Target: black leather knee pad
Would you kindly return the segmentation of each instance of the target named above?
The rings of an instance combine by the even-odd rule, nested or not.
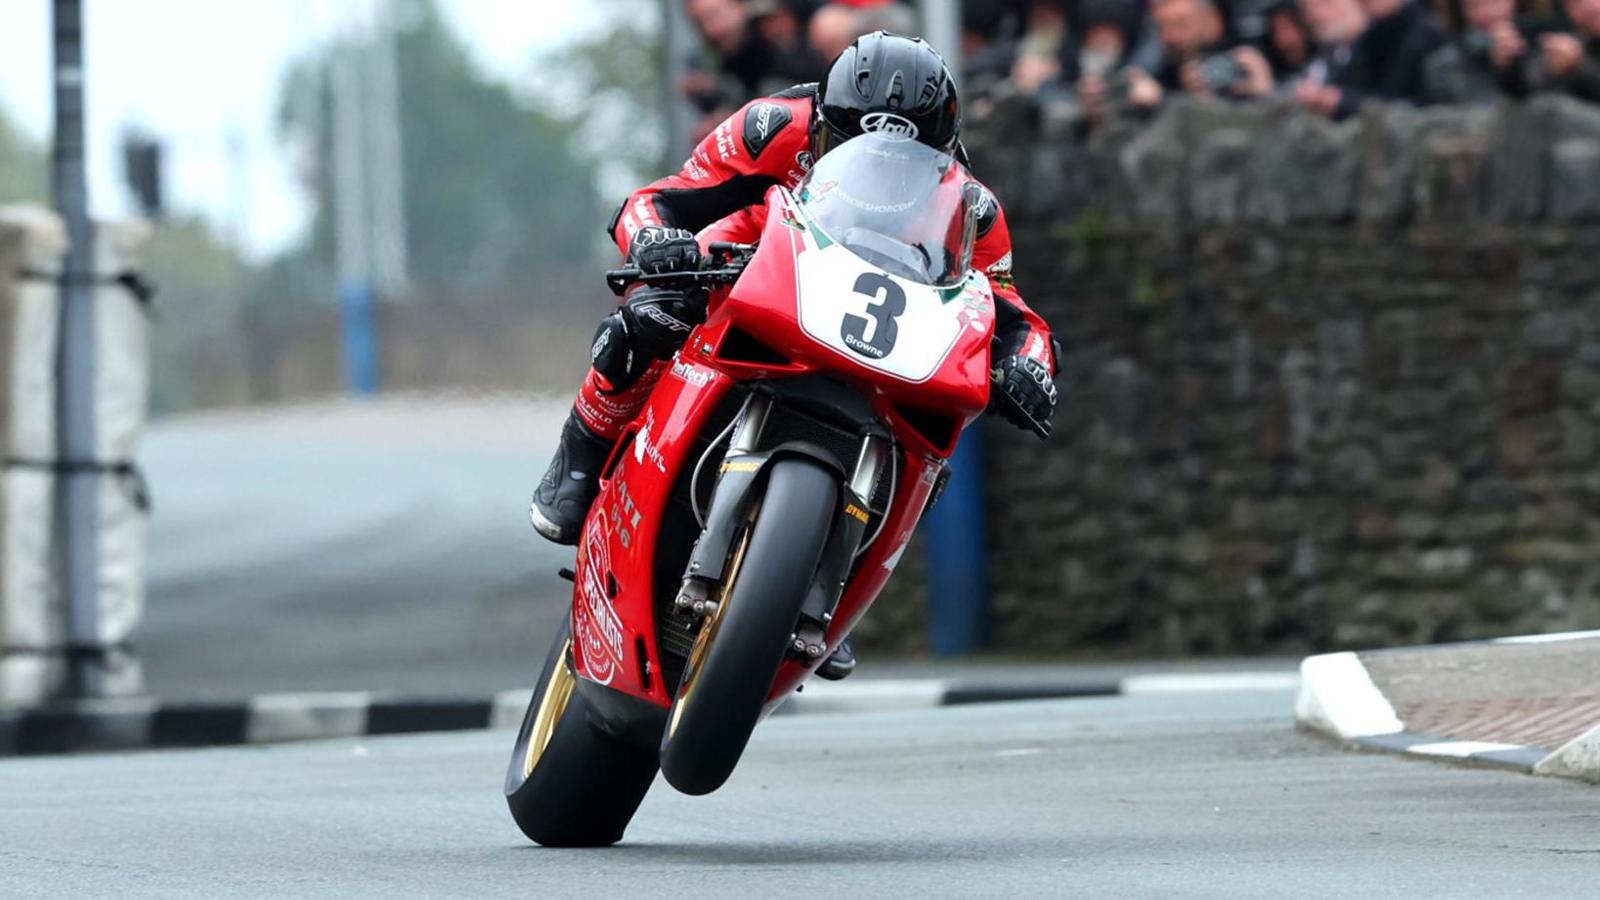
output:
[[[650,358],[635,348],[635,342],[624,317],[619,310],[603,319],[596,331],[591,349],[591,361],[594,369],[609,382],[613,391],[620,391],[634,384],[649,366]]]

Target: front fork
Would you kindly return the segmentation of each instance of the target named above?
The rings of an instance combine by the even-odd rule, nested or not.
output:
[[[892,465],[892,443],[884,434],[869,432],[862,435],[853,468],[845,474],[839,463],[799,444],[787,445],[765,453],[757,452],[774,400],[768,395],[757,392],[749,395],[735,422],[702,533],[698,539],[674,604],[682,610],[709,617],[726,597],[726,589],[714,599],[714,587],[722,579],[728,555],[753,506],[753,491],[764,468],[783,454],[810,456],[845,476],[835,522],[804,603],[790,647],[791,654],[809,666],[830,653],[825,634],[845,588],[853,562],[864,548],[863,539],[870,516],[870,499],[886,465]]]

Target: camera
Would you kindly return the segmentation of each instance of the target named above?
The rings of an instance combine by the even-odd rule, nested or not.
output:
[[[1489,64],[1494,44],[1493,38],[1488,32],[1475,28],[1469,28],[1461,36],[1459,40],[1462,53],[1470,59],[1481,64]]]
[[[1204,58],[1200,63],[1199,72],[1202,83],[1212,92],[1218,95],[1227,95],[1232,93],[1235,83],[1248,75],[1242,65],[1232,56],[1224,54],[1217,54]]]
[[[1132,90],[1132,79],[1125,70],[1112,73],[1105,78],[1104,102],[1111,107],[1120,107],[1127,104]]]

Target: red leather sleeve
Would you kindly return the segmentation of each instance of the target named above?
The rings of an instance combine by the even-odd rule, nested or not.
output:
[[[1003,210],[995,200],[991,222],[983,222],[984,216],[980,216],[980,233],[975,246],[973,266],[988,276],[996,303],[996,335],[1008,352],[1013,352],[1036,359],[1046,364],[1053,376],[1058,370],[1054,339],[1049,326],[1041,316],[1027,305],[1015,287],[1012,270],[1013,257],[1010,234]]]
[[[807,98],[768,97],[752,101],[719,124],[697,147],[680,171],[644,186],[622,203],[609,229],[620,250],[626,255],[633,233],[645,225],[659,224],[697,232],[749,206],[760,204],[768,187],[797,179],[796,156],[809,148],[808,128],[812,101]]]

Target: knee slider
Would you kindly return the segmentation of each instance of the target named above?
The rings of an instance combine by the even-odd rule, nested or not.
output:
[[[591,349],[591,362],[594,370],[609,382],[612,391],[620,391],[632,386],[649,366],[650,358],[635,348],[635,340],[626,320],[619,309],[603,319],[596,331]]]

